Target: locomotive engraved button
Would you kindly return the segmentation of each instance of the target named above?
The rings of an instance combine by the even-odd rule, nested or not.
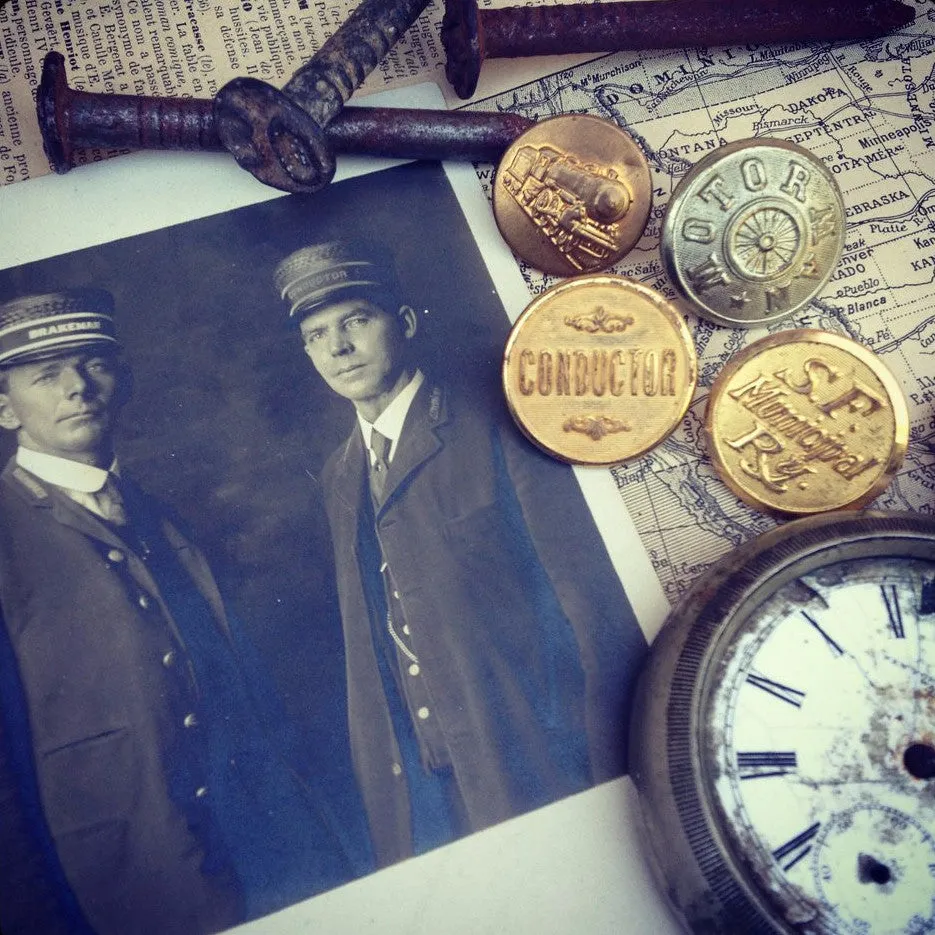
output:
[[[655,446],[673,431],[687,410],[695,388],[697,368],[694,347],[684,320],[671,303],[651,288],[619,276],[606,274],[574,278],[559,284],[536,298],[516,321],[507,342],[502,372],[504,388],[510,412],[528,438],[554,457],[577,464],[608,465],[634,458]]]
[[[675,188],[662,227],[662,257],[669,280],[694,311],[717,324],[736,327],[756,327],[778,320],[801,308],[821,290],[834,271],[843,250],[845,227],[844,203],[833,176],[816,156],[798,146],[782,140],[746,140],[728,144],[698,162]]]
[[[712,386],[704,422],[709,454],[720,476],[738,497],[757,509],[795,515],[862,507],[886,488],[901,463],[907,447],[909,422],[907,403],[894,377],[878,357],[859,343],[839,335],[811,329],[798,329],[764,337],[733,357]]]
[[[647,223],[652,199],[651,175],[646,156],[630,135],[610,121],[587,115],[565,115],[541,121],[519,136],[504,154],[495,177],[493,189],[493,210],[501,234],[518,257],[544,272],[565,276],[599,271],[613,265],[637,243]]]

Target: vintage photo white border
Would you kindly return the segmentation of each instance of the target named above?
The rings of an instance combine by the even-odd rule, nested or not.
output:
[[[657,935],[679,932],[649,874],[640,847],[634,788],[626,776],[338,888],[232,931],[249,935],[300,932],[367,932],[414,935],[421,932],[651,932]],[[64,177],[53,176],[0,188],[0,268],[7,268],[283,196],[253,180],[225,154],[139,153],[76,169]],[[576,468],[575,472],[644,634],[651,640],[663,622],[669,605],[608,469]],[[500,236],[472,165],[451,163],[444,168],[511,321],[517,317],[531,298],[515,261]],[[439,89],[425,85],[366,100],[367,105],[441,107]],[[395,165],[389,160],[345,158],[339,161],[339,180]]]

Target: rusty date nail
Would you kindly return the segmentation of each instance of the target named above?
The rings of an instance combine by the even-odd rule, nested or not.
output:
[[[54,171],[62,174],[74,166],[74,152],[83,149],[167,149],[224,151],[215,123],[212,99],[166,98],[90,93],[68,87],[63,55],[52,51],[45,56],[37,98],[37,109],[45,152]],[[512,142],[534,122],[520,115],[504,113],[454,112],[394,108],[352,107],[342,110],[328,126],[324,135],[335,153],[418,159],[453,159],[495,163]]]
[[[323,132],[351,95],[428,4],[429,0],[364,0],[337,31],[306,64],[297,70],[281,91],[256,78],[236,78],[220,89],[214,103],[219,138],[240,164],[262,182],[292,192],[314,192],[330,182],[335,170],[334,155]]]
[[[752,43],[853,40],[878,37],[914,21],[914,9],[898,0],[693,0],[633,0],[626,2],[563,4],[545,7],[507,7],[478,11],[477,0],[445,0],[441,39],[446,53],[446,76],[460,98],[469,98],[475,91],[482,62],[488,58],[591,52],[725,46]]]

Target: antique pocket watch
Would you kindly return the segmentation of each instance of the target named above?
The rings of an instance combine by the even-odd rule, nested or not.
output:
[[[641,680],[632,728],[631,767],[654,860],[673,903],[696,933],[858,933],[862,935],[935,932],[935,518],[905,513],[832,513],[787,523],[734,551],[695,583],[659,635]]]

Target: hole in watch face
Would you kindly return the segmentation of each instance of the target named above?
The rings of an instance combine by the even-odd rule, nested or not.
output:
[[[904,752],[903,761],[905,768],[915,779],[930,779],[935,778],[935,747],[927,743],[913,743]]]
[[[884,885],[891,880],[892,874],[889,867],[877,860],[871,855],[861,853],[858,855],[857,868],[858,878],[861,883],[874,883],[880,885]]]

